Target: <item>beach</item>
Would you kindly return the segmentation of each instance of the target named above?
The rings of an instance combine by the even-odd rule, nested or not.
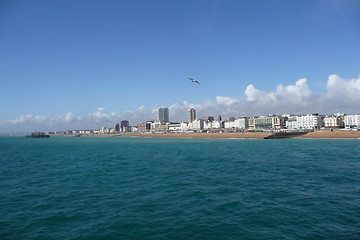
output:
[[[318,139],[322,138],[341,139],[355,139],[359,138],[360,140],[360,131],[356,131],[336,130],[332,131],[328,130],[320,130],[318,131],[310,132],[304,135],[296,137],[297,138],[314,138]]]
[[[140,134],[120,135],[123,136],[144,137],[153,137],[172,138],[229,138],[250,139],[261,139],[270,135],[271,135],[271,133],[263,132],[241,132],[239,133],[160,133]]]
[[[216,138],[233,139],[262,139],[271,135],[271,132],[248,132],[226,133],[221,133],[136,133],[114,134],[108,134],[90,135],[88,136],[110,137],[108,136],[119,137],[143,137],[166,138],[207,138],[211,139]],[[336,130],[332,131],[328,130],[317,130],[319,131],[310,132],[304,135],[298,136],[292,138],[299,138],[322,139],[355,139],[360,138],[360,131],[356,131]]]

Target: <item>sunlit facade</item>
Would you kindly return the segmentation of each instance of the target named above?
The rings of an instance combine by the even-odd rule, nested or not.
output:
[[[271,115],[269,116],[265,116],[249,117],[248,120],[249,128],[254,129],[278,129],[283,128],[284,124],[284,120],[282,116],[275,115]]]

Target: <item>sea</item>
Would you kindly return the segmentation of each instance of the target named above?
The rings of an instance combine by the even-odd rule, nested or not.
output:
[[[252,139],[207,139],[112,137],[59,137],[46,138],[0,137],[0,239],[193,239],[360,239],[360,139],[276,139],[272,140]]]

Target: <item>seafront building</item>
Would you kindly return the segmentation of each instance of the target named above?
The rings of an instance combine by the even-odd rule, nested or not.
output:
[[[168,126],[168,131],[171,132],[186,132],[187,130],[188,123],[186,122],[181,122],[179,123],[170,123]]]
[[[116,123],[115,128],[115,132],[118,133],[120,132],[120,123]]]
[[[189,130],[200,131],[204,129],[204,120],[202,119],[198,119],[198,118],[196,119],[190,123],[189,122],[188,129]]]
[[[130,132],[134,133],[138,132],[138,130],[137,126],[131,126],[130,128]]]
[[[72,130],[57,132],[55,134],[67,135],[65,134],[82,135],[109,134],[130,132],[147,133],[159,133],[172,132],[176,133],[193,132],[226,132],[255,130],[266,131],[270,131],[286,129],[291,130],[304,130],[328,128],[328,129],[341,128],[352,130],[360,130],[360,114],[347,115],[338,113],[337,114],[323,115],[316,114],[293,115],[289,114],[260,116],[240,117],[232,117],[223,121],[221,115],[216,119],[212,116],[196,118],[196,111],[193,107],[187,111],[188,121],[175,122],[171,123],[169,120],[169,109],[164,107],[158,108],[157,116],[158,120],[152,121],[148,121],[140,123],[131,127],[128,120],[123,120],[117,123],[114,128],[103,127],[98,130]]]
[[[227,129],[247,129],[248,127],[248,119],[245,117],[241,118],[229,118],[229,120],[224,122],[224,128]]]
[[[154,132],[167,132],[168,130],[169,122],[159,121],[155,121],[151,123],[151,131]]]
[[[285,125],[286,129],[299,129],[297,120],[297,116],[295,115],[287,114],[283,114],[285,115],[281,115],[284,117]]]
[[[181,128],[181,132],[187,132],[188,130],[189,123],[184,121],[182,121],[181,123],[180,121]]]
[[[129,121],[127,120],[122,120],[120,123],[120,128],[121,132],[128,132],[130,129]]]
[[[344,122],[345,128],[360,128],[360,114],[356,114],[354,115],[345,115],[344,118]]]
[[[301,115],[296,117],[298,126],[298,129],[321,129],[319,128],[323,127],[323,117],[321,116],[317,113],[313,114]]]
[[[263,116],[249,117],[248,120],[248,127],[251,129],[280,129],[284,127],[284,119],[282,116],[274,115],[270,115],[268,116]]]
[[[188,110],[188,122],[191,122],[195,120],[196,118],[196,110],[193,108],[192,108]]]
[[[220,129],[224,128],[224,126],[223,121],[219,120],[214,120],[212,121],[208,120],[204,120],[204,125],[203,129],[209,130],[216,129]]]
[[[326,128],[342,128],[344,126],[342,118],[340,115],[326,115],[323,120],[325,129]]]
[[[169,109],[165,107],[161,107],[159,108],[158,109],[158,121],[163,122],[169,122]]]
[[[140,133],[146,132],[150,132],[151,130],[151,125],[152,121],[146,121],[148,122],[139,123],[137,126],[137,127],[138,132],[142,132]]]
[[[125,132],[129,132],[131,129],[130,125],[128,120],[123,120],[117,123],[116,124],[114,128],[115,133]]]
[[[102,127],[100,131],[101,134],[114,134],[115,133],[115,129],[114,128]],[[88,134],[90,133],[86,133],[84,134]]]

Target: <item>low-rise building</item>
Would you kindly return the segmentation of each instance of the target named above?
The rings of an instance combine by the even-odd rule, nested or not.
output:
[[[136,133],[134,132],[138,132],[138,127],[136,126],[132,126],[130,127],[131,131],[131,132]]]
[[[161,121],[155,121],[151,123],[151,131],[154,132],[166,132],[168,131],[168,127],[169,123]]]
[[[94,132],[95,130],[81,130],[80,129],[79,134],[88,134],[86,135],[94,134]],[[101,131],[103,130],[97,130],[99,133],[99,134],[104,132]]]
[[[204,120],[202,119],[198,119],[198,118],[194,120],[190,123],[189,122],[189,127],[187,127],[191,130],[200,131],[204,129]]]
[[[232,118],[227,121],[224,122],[224,128],[227,129],[247,129],[248,127],[248,119],[245,117],[241,118]]]
[[[274,115],[271,115],[267,116],[263,116],[249,117],[248,119],[249,123],[249,128],[256,129],[280,129],[284,127],[284,119],[282,116]]]
[[[224,123],[221,119],[221,116],[218,120],[214,120],[212,123],[212,128],[215,129],[223,129],[224,127]]]
[[[345,128],[360,128],[360,114],[356,114],[354,115],[345,115],[344,118],[344,122]]]
[[[296,117],[299,130],[300,129],[321,129],[319,128],[323,127],[323,117],[316,113],[317,114],[314,114],[300,115]]]
[[[182,123],[172,123],[168,124],[168,131],[171,132],[180,132],[182,131],[181,124]]]
[[[101,130],[101,134],[109,134],[110,132],[110,128],[106,127],[102,127]]]
[[[190,123],[183,121],[181,123],[180,121],[181,130],[182,132],[186,132],[188,129],[188,124]]]
[[[323,120],[324,122],[324,127],[327,128],[342,128],[343,126],[343,121],[341,117],[342,116],[336,115],[326,115]]]
[[[209,120],[205,120],[204,123],[204,129],[212,130],[213,129],[220,129],[224,128],[224,126],[223,121],[219,120],[215,120],[211,121]]]
[[[148,122],[144,122],[137,125],[137,128],[138,132],[147,132],[151,131],[151,123],[153,122],[149,121]]]
[[[299,129],[299,126],[297,120],[289,120],[287,121],[286,122],[286,128],[289,129]]]
[[[299,127],[297,121],[297,116],[295,115],[287,114],[283,114],[285,115],[281,115],[284,117],[285,125],[287,129],[298,129]]]

